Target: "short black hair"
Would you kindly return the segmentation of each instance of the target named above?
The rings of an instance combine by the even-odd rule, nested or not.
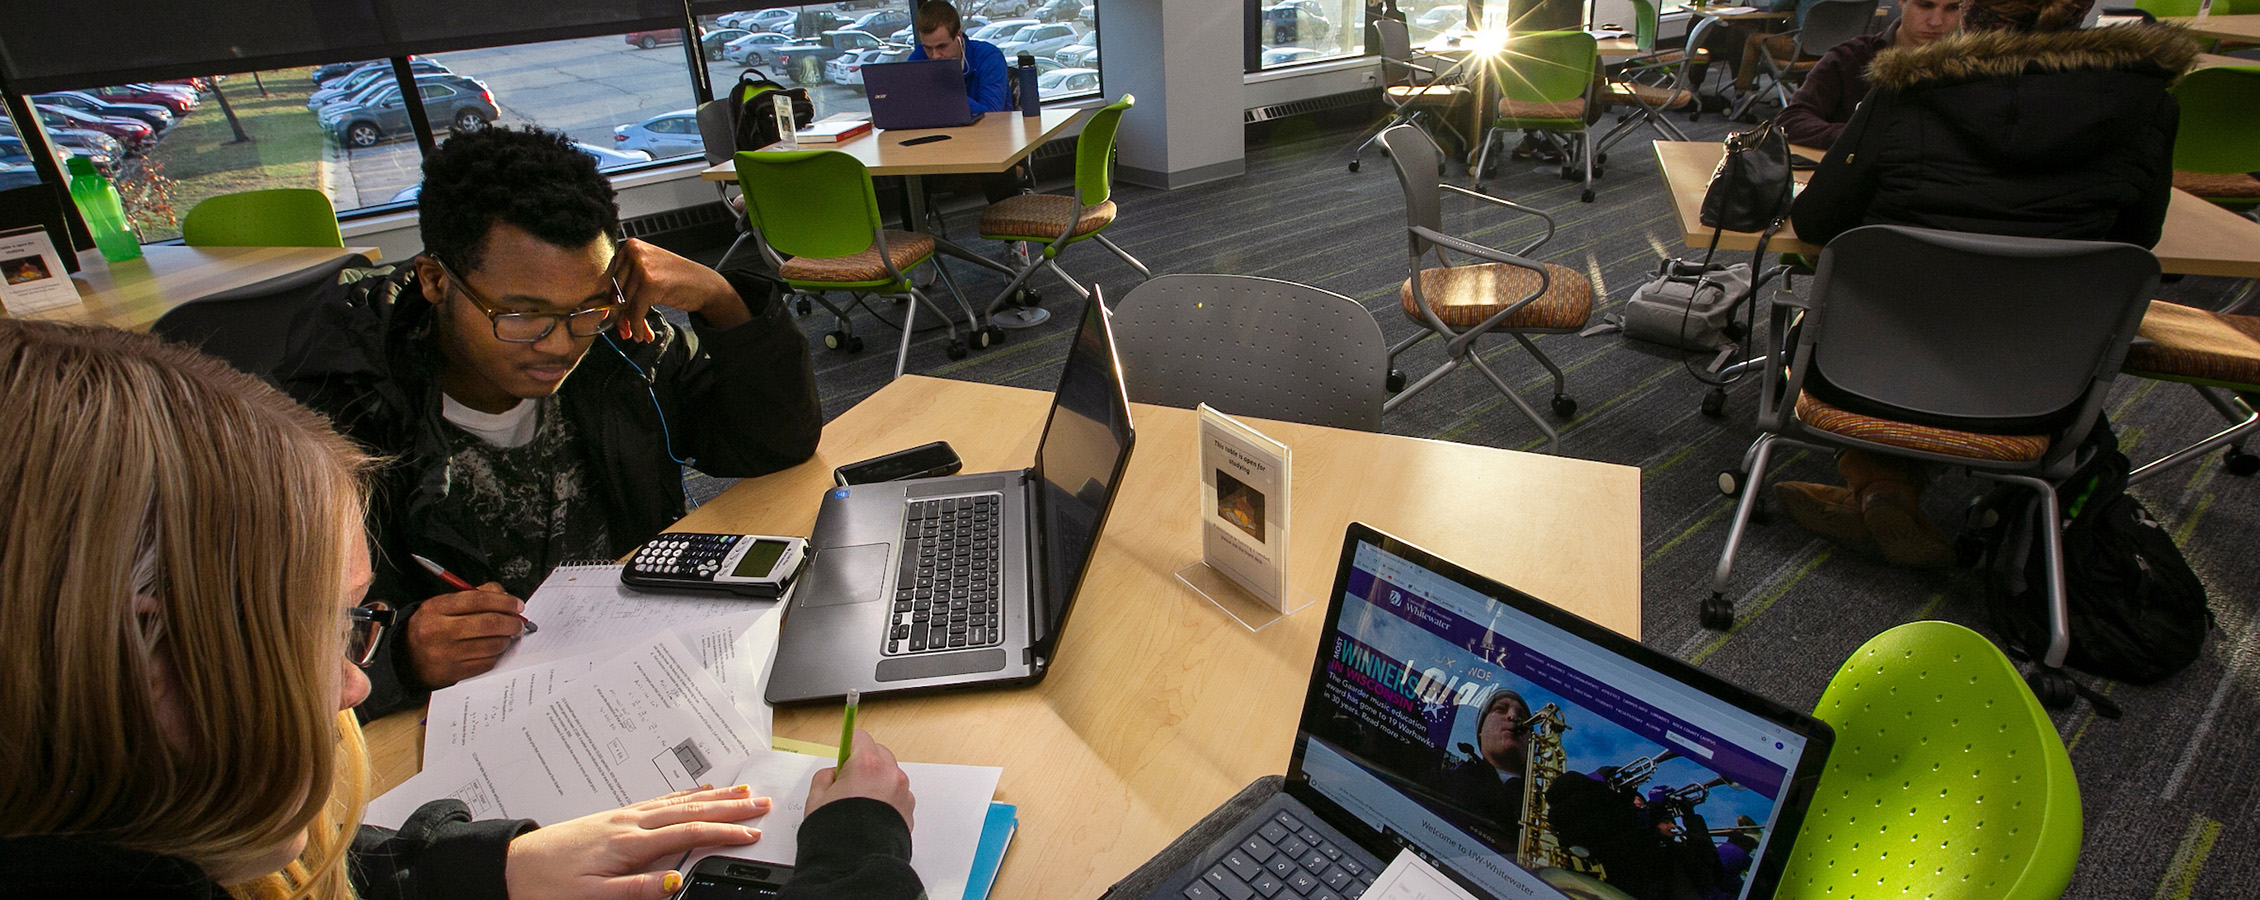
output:
[[[496,222],[509,222],[546,242],[565,249],[584,247],[602,235],[619,233],[618,214],[613,187],[598,171],[593,158],[576,150],[568,136],[535,128],[514,129],[497,127],[454,135],[425,159],[419,205],[419,222],[426,251],[464,277],[480,266],[488,232]]]

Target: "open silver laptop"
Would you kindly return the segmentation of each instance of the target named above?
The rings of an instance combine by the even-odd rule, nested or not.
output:
[[[774,704],[837,698],[850,689],[871,693],[1034,682],[1044,677],[1130,456],[1134,435],[1107,314],[1095,291],[1069,352],[1032,468],[831,488],[824,497],[810,542],[815,554],[788,603],[766,698]]]

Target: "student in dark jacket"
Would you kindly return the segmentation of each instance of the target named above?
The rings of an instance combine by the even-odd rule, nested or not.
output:
[[[290,398],[217,360],[146,334],[34,321],[0,319],[0,424],[17,442],[0,459],[0,533],[41,538],[0,542],[0,626],[24,645],[0,658],[0,898],[286,898],[392,900],[514,898],[661,900],[683,882],[666,864],[692,848],[752,844],[760,834],[734,822],[764,814],[770,803],[743,787],[689,791],[541,828],[522,820],[472,821],[459,801],[426,803],[398,831],[359,826],[369,768],[353,707],[370,687],[357,666],[375,652],[388,610],[362,600],[374,577],[362,528],[370,458]],[[920,894],[910,859],[908,779],[885,750],[860,733],[837,781],[820,772],[810,786],[791,898],[911,898]]]
[[[1874,86],[1791,209],[1799,237],[1817,245],[1861,224],[1891,224],[2024,237],[2120,241],[2150,248],[2159,238],[2169,201],[2178,107],[2167,89],[2192,63],[2198,49],[2185,30],[2168,26],[2135,26],[2077,30],[2090,0],[1971,0],[1961,32],[1920,47],[1885,50],[1869,68]],[[1956,554],[1918,504],[1925,473],[1912,463],[1849,450],[1837,459],[1847,487],[1795,482],[1777,484],[1777,498],[1800,525],[1845,544],[1877,546],[1893,564],[1933,567],[1951,566]],[[1858,411],[1856,398],[1837,397],[1823,381],[1810,387],[1818,398]]]
[[[1865,71],[1878,53],[1887,48],[1924,46],[1959,29],[1966,0],[1902,0],[1899,19],[1881,33],[1857,36],[1829,50],[1813,67],[1777,120],[1791,143],[1825,150],[1834,143],[1871,87]]]
[[[455,137],[427,158],[419,211],[425,251],[397,269],[376,269],[297,322],[276,378],[285,389],[382,459],[373,524],[378,576],[372,595],[394,606],[403,620],[371,671],[374,690],[360,711],[365,719],[423,702],[428,691],[486,671],[523,627],[523,601],[555,566],[574,559],[619,557],[684,515],[683,464],[720,477],[755,476],[797,464],[813,453],[823,423],[805,340],[766,281],[732,278],[639,240],[621,240],[613,190],[588,159],[556,133],[491,129]],[[459,591],[414,565],[411,553],[431,559],[478,587]],[[673,326],[652,308],[665,305],[689,313],[691,328]]]

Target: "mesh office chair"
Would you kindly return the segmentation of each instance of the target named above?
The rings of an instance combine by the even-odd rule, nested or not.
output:
[[[2223,207],[2243,210],[2260,204],[2260,179],[2250,173],[2260,170],[2260,61],[2250,65],[2210,67],[2191,72],[2171,89],[2181,108],[2174,149],[2174,186]]]
[[[954,294],[958,291],[946,268],[934,257],[935,241],[928,235],[886,229],[880,217],[870,175],[860,160],[832,149],[777,152],[738,151],[733,157],[758,245],[791,291],[822,305],[835,317],[836,329],[825,336],[826,347],[849,352],[860,350],[863,342],[853,334],[846,312],[823,297],[826,291],[842,291],[858,296],[876,295],[907,300],[894,375],[904,374],[918,309],[922,304],[943,320],[950,336],[944,352],[950,359],[962,359],[970,349],[949,316],[903,274],[931,260]],[[958,301],[970,324],[974,316],[960,294]]]
[[[163,338],[195,347],[247,373],[264,378],[272,374],[283,359],[289,333],[300,312],[319,302],[345,269],[371,266],[370,260],[358,254],[348,254],[336,260],[283,277],[196,299],[169,310],[152,324],[150,330]]]
[[[1312,286],[1266,278],[1215,274],[1161,275],[1138,286],[1121,299],[1111,319],[1130,400],[1185,408],[1205,403],[1228,413],[1370,431],[1378,429],[1386,396],[1387,342],[1372,315],[1353,299]]]
[[[1472,178],[1479,191],[1492,149],[1518,130],[1541,133],[1562,155],[1561,177],[1575,181],[1581,164],[1584,188],[1581,201],[1594,202],[1592,183],[1598,172],[1588,118],[1597,64],[1597,45],[1592,35],[1582,31],[1555,31],[1510,36],[1503,49],[1504,59],[1490,68],[1495,75],[1494,89],[1499,93],[1498,117],[1485,134]]]
[[[2032,239],[1878,225],[1849,230],[1823,248],[1813,291],[1785,361],[1778,344],[1762,368],[1758,424],[1763,433],[1747,450],[1742,469],[1721,474],[1721,487],[1740,497],[1700,620],[1709,629],[1733,626],[1733,601],[1726,596],[1735,554],[1759,498],[1771,452],[1782,443],[1826,452],[1847,449],[1958,467],[1977,477],[2033,488],[2038,495],[2036,531],[2043,534],[2052,640],[2033,679],[2034,692],[2057,707],[2072,700],[2072,682],[2061,669],[2069,643],[2056,486],[2090,456],[2081,452],[2160,276],[2156,258],[2137,246],[2105,242]],[[1843,409],[1804,390],[1819,374],[1840,398],[1856,399],[1863,411]]]
[[[284,188],[241,192],[210,197],[194,205],[182,221],[182,239],[192,246],[344,247],[335,211],[328,197],[319,190],[307,188]]]
[[[1554,377],[1553,412],[1566,419],[1574,415],[1577,403],[1565,393],[1564,373],[1528,338],[1532,334],[1573,333],[1586,326],[1592,307],[1592,284],[1582,272],[1525,258],[1554,235],[1551,216],[1514,202],[1440,183],[1434,174],[1435,145],[1412,126],[1398,126],[1383,133],[1381,140],[1399,175],[1406,199],[1410,276],[1400,289],[1400,307],[1424,331],[1390,348],[1389,362],[1429,337],[1444,337],[1447,360],[1406,388],[1401,373],[1391,368],[1388,387],[1402,390],[1383,407],[1391,410],[1454,370],[1471,365],[1546,434],[1551,452],[1559,453],[1561,439],[1555,430],[1476,353],[1479,339],[1494,333],[1512,336]],[[1547,233],[1515,252],[1506,252],[1442,233],[1441,201],[1444,191],[1544,219]],[[1468,265],[1451,266],[1443,253],[1447,249],[1479,261]]]
[[[1133,95],[1124,94],[1119,100],[1099,110],[1085,125],[1077,141],[1074,191],[1073,195],[1021,194],[990,204],[983,212],[978,231],[987,240],[1042,244],[1041,254],[1033,254],[988,307],[986,320],[993,320],[1028,279],[1040,268],[1047,268],[1087,301],[1092,294],[1057,264],[1057,256],[1066,246],[1087,239],[1095,240],[1138,271],[1142,278],[1152,278],[1147,267],[1102,234],[1116,219],[1116,206],[1110,198],[1116,134],[1122,114],[1136,103]],[[993,325],[984,330],[991,341],[1001,341],[1003,332]]]
[[[1800,28],[1764,41],[1760,61],[1778,106],[1784,108],[1789,104],[1792,91],[1827,51],[1844,42],[1867,32],[1875,23],[1878,0],[1820,0],[1805,11]],[[1757,89],[1743,97],[1732,113],[1736,118],[1745,115],[1767,89]],[[1793,37],[1787,58],[1777,55],[1777,42],[1784,37]]]
[[[1466,100],[1470,93],[1465,85],[1441,81],[1435,69],[1415,63],[1406,23],[1397,19],[1381,18],[1371,22],[1379,38],[1383,88],[1382,99],[1392,110],[1392,116],[1358,144],[1348,165],[1349,172],[1359,172],[1361,157],[1378,139],[1381,132],[1400,124],[1423,124],[1431,110],[1437,112],[1433,119],[1444,126],[1463,147],[1468,139],[1450,122],[1449,109]]]
[[[2077,864],[2083,825],[2078,786],[2067,751],[2047,713],[2018,679],[2014,665],[1984,637],[1958,624],[1922,620],[1892,628],[1864,643],[1831,679],[1813,714],[1832,728],[1836,739],[1774,896],[1818,900],[2054,900],[2062,895]]]

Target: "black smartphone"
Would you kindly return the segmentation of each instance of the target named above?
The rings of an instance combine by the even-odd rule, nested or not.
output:
[[[683,887],[672,900],[759,900],[776,897],[793,872],[792,867],[720,856],[709,856],[696,863],[685,880]]]
[[[939,441],[835,468],[835,484],[843,486],[954,474],[962,469],[962,461],[947,442]]]

